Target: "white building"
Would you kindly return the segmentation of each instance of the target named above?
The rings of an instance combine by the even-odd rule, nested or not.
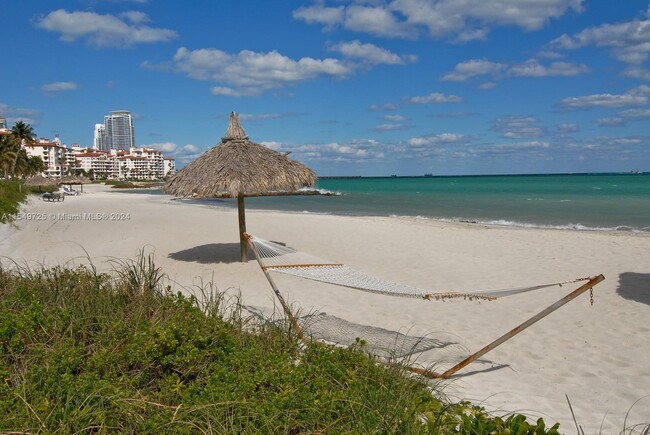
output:
[[[104,117],[104,126],[103,131],[97,124],[95,127],[95,132],[98,137],[95,141],[98,149],[104,151],[113,149],[126,150],[135,147],[135,140],[133,122],[130,112],[125,110],[111,111],[110,114]]]
[[[51,178],[60,178],[69,168],[70,157],[66,147],[61,144],[60,140],[50,141],[48,139],[42,138],[31,144],[23,144],[28,156],[40,156],[46,166],[46,170],[41,175]]]
[[[166,178],[175,175],[176,171],[175,164],[175,159],[166,157],[163,160],[164,169],[163,170],[163,177]]]
[[[96,150],[104,150],[108,149],[106,142],[107,140],[106,133],[106,129],[104,124],[95,124],[94,135],[93,148]]]

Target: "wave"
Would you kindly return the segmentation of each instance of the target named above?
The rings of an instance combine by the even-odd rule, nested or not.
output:
[[[650,230],[650,227],[639,228],[623,225],[608,227],[598,227],[585,225],[578,223],[558,224],[560,225],[527,223],[502,219],[488,220],[478,220],[456,219],[452,219],[452,221],[467,223],[473,223],[494,226],[512,227],[538,229],[565,230],[590,231],[609,231],[632,232],[646,232]]]

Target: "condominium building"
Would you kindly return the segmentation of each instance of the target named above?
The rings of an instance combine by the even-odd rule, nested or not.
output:
[[[107,151],[112,149],[125,150],[135,147],[135,137],[132,117],[129,111],[120,110],[110,112],[110,114],[104,117],[104,124],[96,124],[94,132],[94,148],[101,151]]]
[[[59,178],[68,170],[71,159],[67,148],[61,144],[59,140],[50,141],[49,139],[42,138],[32,143],[23,144],[28,156],[37,156],[41,158],[45,164],[46,169],[41,175],[51,178]]]
[[[104,124],[95,124],[94,134],[93,147],[96,150],[104,150],[109,149],[107,142],[106,129]]]

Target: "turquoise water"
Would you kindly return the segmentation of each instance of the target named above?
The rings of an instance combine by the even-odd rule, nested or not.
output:
[[[336,192],[337,196],[305,196],[246,198],[246,207],[251,208],[347,215],[406,216],[522,227],[565,228],[593,230],[650,231],[650,174],[592,174],[588,175],[539,175],[394,178],[356,178],[320,179],[317,185],[319,189]],[[233,200],[206,200],[220,206],[234,206]]]
[[[336,196],[320,196],[248,198],[247,207],[351,215],[408,216],[513,226],[633,231],[650,231],[650,174],[595,174],[591,175],[555,175],[385,178],[320,179],[316,187],[341,194]]]

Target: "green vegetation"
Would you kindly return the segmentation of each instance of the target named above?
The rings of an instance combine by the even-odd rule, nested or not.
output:
[[[350,348],[334,348],[318,344],[301,345],[288,325],[243,318],[237,304],[226,304],[223,295],[205,290],[207,297],[195,298],[172,293],[164,283],[166,279],[150,258],[142,255],[135,261],[117,262],[114,276],[98,273],[94,268],[26,270],[13,266],[11,271],[0,266],[0,410],[0,431],[59,433],[97,432],[162,433],[369,433],[557,434],[557,427],[546,429],[542,420],[532,425],[521,415],[505,419],[489,417],[481,408],[465,403],[449,405],[420,380],[406,375],[400,367],[384,367],[363,352],[362,341]]]
[[[119,180],[109,180],[104,182],[104,184],[112,186],[112,188],[117,189],[127,189],[148,188],[155,187],[161,184],[159,181],[138,181],[138,182]]]
[[[34,134],[31,126],[19,120],[12,129],[10,135],[0,135],[0,169],[5,179],[35,175],[45,170],[45,164],[41,158],[35,156],[29,157],[24,149],[21,148],[21,142],[33,143],[34,139]]]
[[[27,192],[21,188],[19,180],[0,180],[0,222],[5,223],[11,221],[10,216],[18,213],[19,205],[25,200]]]

